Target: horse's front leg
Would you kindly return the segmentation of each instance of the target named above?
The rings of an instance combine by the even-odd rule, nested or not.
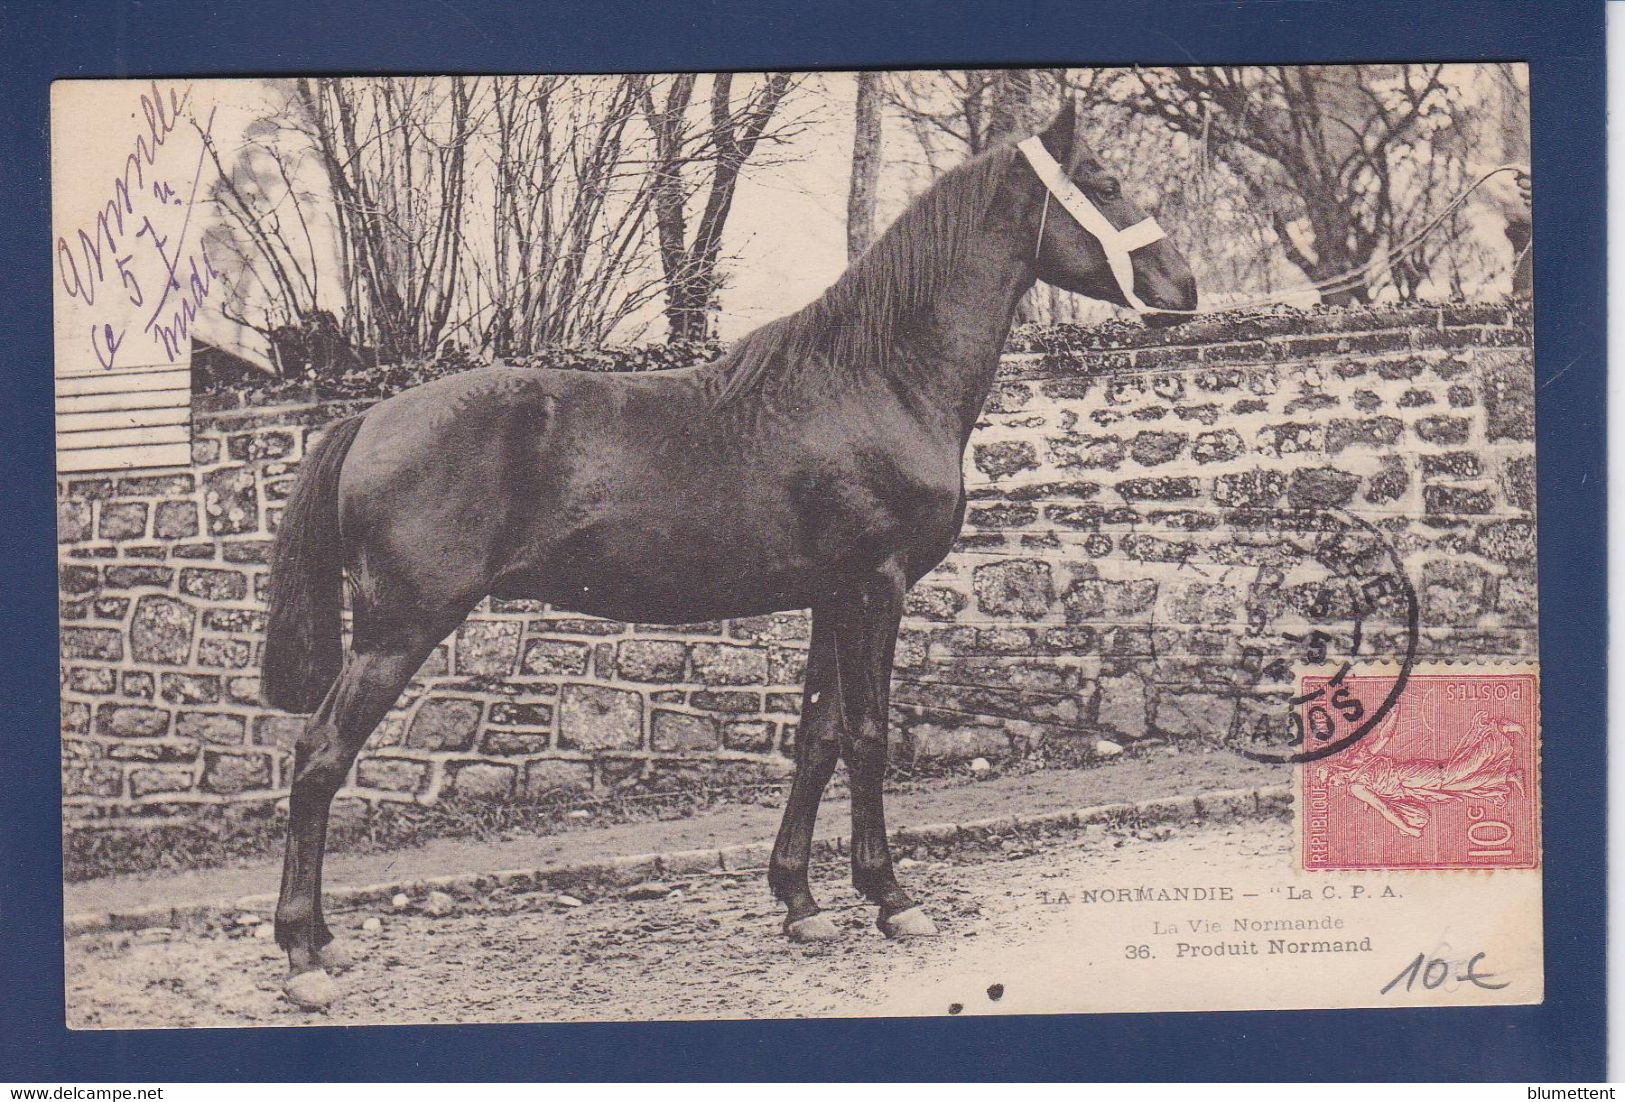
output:
[[[784,932],[795,941],[824,941],[839,937],[837,927],[819,908],[809,888],[808,873],[817,811],[824,791],[840,756],[840,691],[835,669],[834,624],[830,614],[815,609],[800,720],[796,738],[796,769],[770,862],[769,881],[773,893],[787,908]]]
[[[856,580],[848,600],[840,606],[835,640],[843,719],[843,749],[850,774],[852,829],[851,854],[853,883],[857,890],[879,906],[878,927],[889,937],[928,936],[938,933],[933,921],[897,883],[887,840],[882,788],[887,759],[890,678],[907,581],[900,564],[890,560],[872,575]]]

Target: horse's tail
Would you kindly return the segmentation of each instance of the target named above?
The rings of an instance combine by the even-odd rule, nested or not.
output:
[[[340,470],[363,420],[359,415],[333,423],[303,461],[299,476],[276,531],[271,568],[267,630],[261,669],[263,699],[273,707],[300,713],[315,711],[342,667],[343,548],[338,529],[338,483]]]

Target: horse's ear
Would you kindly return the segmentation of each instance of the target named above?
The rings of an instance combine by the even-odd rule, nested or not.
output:
[[[1057,114],[1040,133],[1042,142],[1058,163],[1064,166],[1069,164],[1074,151],[1078,118],[1075,100],[1068,96]]]

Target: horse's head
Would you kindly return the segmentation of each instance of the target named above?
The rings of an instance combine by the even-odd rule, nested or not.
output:
[[[1060,288],[1114,304],[1134,307],[1149,324],[1172,324],[1184,319],[1181,314],[1157,314],[1157,309],[1189,311],[1197,305],[1197,285],[1184,257],[1149,216],[1125,196],[1117,179],[1090,150],[1082,132],[1075,104],[1069,101],[1039,135],[1022,143],[1013,172],[1029,181],[1024,193],[1031,196],[1031,221],[1038,278]]]

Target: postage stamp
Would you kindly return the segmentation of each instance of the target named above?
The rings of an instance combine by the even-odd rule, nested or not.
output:
[[[1369,869],[1528,869],[1540,866],[1538,675],[1534,667],[1486,668],[1438,666],[1357,674],[1346,666],[1335,672],[1302,676],[1296,701],[1305,751],[1332,740],[1339,725],[1360,722],[1385,707],[1368,735],[1336,753],[1301,765],[1300,858],[1306,870]]]

